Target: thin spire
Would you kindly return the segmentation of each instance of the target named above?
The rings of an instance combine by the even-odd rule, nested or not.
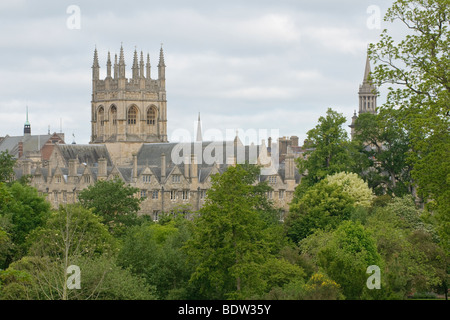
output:
[[[118,77],[118,65],[117,54],[115,54],[114,72],[114,78],[117,79]]]
[[[142,50],[141,49],[140,58],[140,78],[144,78],[145,77],[144,72],[144,59]]]
[[[99,71],[100,67],[99,63],[98,58],[97,48],[95,46],[94,55],[94,59],[92,69],[93,72],[92,75],[93,80],[99,80]]]
[[[368,83],[370,84],[369,76],[371,71],[370,63],[368,54],[367,53],[366,62],[365,71],[364,76],[363,83]]]
[[[98,54],[96,47],[95,46],[94,55],[93,67],[99,67]]]
[[[137,79],[139,76],[139,72],[138,59],[136,47],[135,48],[133,62],[132,71],[132,75],[133,79]]]
[[[25,124],[31,124],[29,123],[28,112],[28,106],[26,106],[26,120]]]
[[[28,106],[26,106],[26,121],[24,125],[24,134],[31,134],[31,126],[28,119]]]
[[[138,64],[138,59],[136,47],[135,48],[133,62],[133,66],[137,66]]]
[[[123,45],[121,44],[119,60],[119,75],[118,73],[119,78],[125,78],[125,65],[124,54]]]
[[[165,79],[165,69],[164,54],[162,46],[162,44],[161,43],[160,55],[158,67],[158,79],[164,81]],[[163,85],[164,87],[164,84]]]
[[[124,63],[124,55],[123,46],[121,42],[120,54],[119,61],[119,63],[123,63],[122,62]]]
[[[198,115],[197,132],[196,141],[199,142],[203,141],[202,140],[201,122],[200,119],[200,111]]]
[[[147,79],[151,79],[151,68],[150,59],[150,55],[151,54],[147,53],[147,58],[146,71],[146,75]]]
[[[111,77],[111,64],[110,51],[108,51],[107,66],[107,77]]]
[[[160,55],[158,67],[166,67],[164,60],[164,54],[162,45],[164,44],[161,44],[160,53]]]

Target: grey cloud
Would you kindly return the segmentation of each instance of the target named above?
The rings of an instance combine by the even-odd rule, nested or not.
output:
[[[0,47],[2,54],[0,65],[0,136],[21,134],[25,115],[25,104],[29,106],[33,132],[46,133],[49,124],[57,132],[61,119],[68,138],[75,132],[77,143],[88,143],[90,136],[91,68],[94,46],[98,49],[102,75],[105,75],[107,52],[118,53],[123,41],[127,66],[127,76],[131,74],[132,55],[135,48],[150,53],[153,75],[155,76],[160,43],[163,42],[166,55],[169,133],[197,117],[197,113],[201,111],[204,126],[217,128],[258,126],[264,128],[279,127],[281,134],[301,136],[316,124],[317,118],[325,112],[327,107],[337,107],[350,119],[357,102],[357,90],[362,78],[367,43],[376,40],[381,30],[370,30],[365,26],[367,7],[372,4],[385,8],[390,1],[268,1],[264,0],[238,1],[132,1],[122,2],[100,1],[77,1],[81,11],[81,30],[69,30],[66,25],[66,9],[73,1],[5,1],[0,6],[0,28],[9,31],[0,33]]]

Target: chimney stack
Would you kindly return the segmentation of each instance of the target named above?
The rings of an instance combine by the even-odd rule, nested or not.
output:
[[[98,160],[98,177],[101,178],[106,179],[107,175],[107,160],[103,157]]]
[[[161,181],[162,183],[164,179],[165,181],[166,173],[166,157],[164,153],[162,154],[161,155]]]

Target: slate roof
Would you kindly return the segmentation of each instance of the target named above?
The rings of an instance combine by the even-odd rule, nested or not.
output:
[[[78,158],[79,163],[85,163],[90,166],[93,167],[97,165],[100,158],[105,158],[107,161],[107,166],[113,166],[112,161],[105,145],[87,144],[69,144],[65,145],[56,145],[62,156],[68,164],[68,160]]]
[[[247,161],[251,163],[255,163],[260,153],[260,146],[255,145],[251,146],[235,145],[233,141],[226,141],[212,142],[175,143],[159,143],[143,144],[137,155],[138,166],[147,166],[145,165],[160,167],[161,163],[161,155],[164,153],[166,157],[166,171],[173,166],[184,164],[183,159],[186,155],[190,158],[191,154],[195,154],[199,163],[199,168],[206,167],[214,165],[214,158],[221,165],[226,164],[229,151],[233,150],[233,155],[237,157],[239,163]],[[185,150],[187,154],[184,154]]]
[[[17,159],[19,155],[19,143],[22,142],[23,144],[23,153],[30,152],[35,152],[40,151],[52,136],[53,135],[35,135],[13,136],[6,136],[0,143],[0,152],[9,151],[7,152]]]

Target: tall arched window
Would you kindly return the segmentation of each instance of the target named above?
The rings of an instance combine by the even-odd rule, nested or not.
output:
[[[128,113],[128,124],[131,125],[135,125],[137,120],[137,108],[134,106],[133,106],[129,108]]]
[[[156,121],[156,112],[154,108],[152,107],[150,107],[147,112],[147,124],[150,125],[155,125]]]
[[[111,113],[112,124],[115,125],[117,124],[117,110],[116,106],[113,105],[111,108],[110,114]]]
[[[102,107],[100,107],[98,113],[98,121],[99,121],[101,126],[105,125],[104,124],[104,108]]]

